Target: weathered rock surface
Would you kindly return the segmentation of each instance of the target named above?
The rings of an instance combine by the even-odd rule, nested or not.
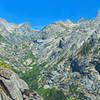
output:
[[[15,74],[14,72],[7,68],[5,68],[2,66],[0,66],[0,100],[42,100],[42,99],[36,92],[29,90],[28,85]]]

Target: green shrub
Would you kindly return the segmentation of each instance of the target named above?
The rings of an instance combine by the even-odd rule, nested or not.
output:
[[[0,66],[4,67],[5,68],[11,69],[11,67],[4,62],[2,61],[0,61]]]
[[[36,91],[40,94],[38,95],[41,95],[44,99],[45,100],[66,100],[66,97],[62,91],[60,90],[54,89],[56,88],[48,89],[41,88]]]
[[[18,73],[21,79],[22,78],[25,82],[26,80],[26,83],[30,86],[28,87],[32,90],[37,90],[38,88],[38,81],[40,73],[43,68],[47,63],[45,62],[39,65],[36,64],[32,66],[33,68],[32,69],[27,71],[24,73]]]
[[[35,90],[38,88],[38,78],[40,74],[40,72],[37,65],[35,65],[34,64],[33,69],[29,70],[24,73],[20,74],[20,78],[22,78],[25,82],[26,80],[26,82],[29,86],[30,89]]]
[[[66,100],[78,100],[80,99],[73,98],[69,98]]]

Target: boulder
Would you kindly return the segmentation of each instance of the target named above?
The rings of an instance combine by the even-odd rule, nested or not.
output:
[[[17,73],[14,73],[11,69],[7,68],[3,67],[5,66],[0,66],[0,100],[42,100],[42,99],[36,92],[29,90],[28,85],[21,79],[15,74]]]

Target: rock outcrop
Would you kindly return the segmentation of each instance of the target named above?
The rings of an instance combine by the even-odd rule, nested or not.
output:
[[[12,70],[8,68],[4,68],[4,66],[0,66],[0,100],[42,100],[42,99],[36,92],[29,90],[28,85],[15,74]]]

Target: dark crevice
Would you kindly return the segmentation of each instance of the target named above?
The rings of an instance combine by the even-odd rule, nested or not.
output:
[[[58,47],[61,48],[63,48],[63,43],[61,39],[59,42],[59,43]]]
[[[72,72],[80,72],[78,73],[82,74],[82,71],[84,67],[79,65],[78,60],[76,59],[71,58],[70,60],[69,58],[70,64],[70,66],[72,70]]]
[[[89,62],[94,65],[95,65],[95,67],[96,71],[98,71],[100,75],[100,62],[96,61],[91,61],[93,62]]]
[[[1,100],[3,100],[3,97],[1,93]]]
[[[33,100],[34,97],[36,99],[37,94],[35,94],[37,93],[28,89],[24,89],[23,93],[21,90],[22,94],[22,95],[26,95],[26,96],[30,97],[30,100]],[[31,93],[32,96],[30,96]],[[23,98],[24,100],[26,99],[24,98]]]
[[[13,100],[14,100],[11,95],[8,89],[5,85],[2,80],[0,80],[0,84],[2,88],[6,95],[12,99]]]
[[[22,95],[24,95],[29,96],[31,92],[32,93],[34,92],[32,91],[27,89],[24,89],[23,93],[22,91]]]
[[[100,75],[100,63],[97,63],[95,67],[95,68],[99,73]]]
[[[1,77],[2,77],[7,80],[9,80],[9,79],[1,75],[0,76]]]

